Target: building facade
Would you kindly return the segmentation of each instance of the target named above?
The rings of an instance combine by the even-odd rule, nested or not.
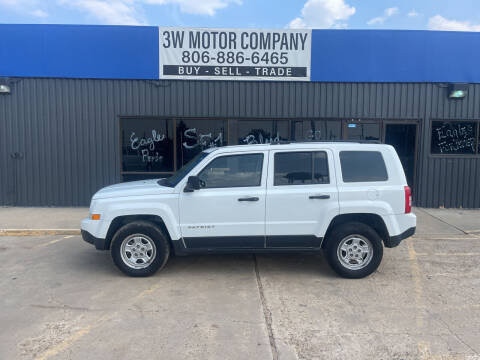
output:
[[[5,90],[0,96],[0,205],[33,206],[86,206],[94,192],[104,186],[117,182],[170,176],[202,149],[213,146],[284,141],[374,140],[394,145],[401,159],[417,206],[480,208],[480,71],[475,64],[480,60],[480,35],[464,33],[385,31],[311,31],[311,59],[304,72],[299,72],[308,80],[232,78],[230,72],[227,79],[162,76],[162,29],[150,27],[34,26],[0,25],[0,33],[8,33],[11,40],[0,46],[0,83]],[[250,71],[247,67],[236,67],[243,71]]]

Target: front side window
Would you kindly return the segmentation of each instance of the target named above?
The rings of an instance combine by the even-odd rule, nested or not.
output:
[[[343,182],[367,182],[386,181],[388,180],[388,176],[384,160],[382,154],[377,151],[340,151],[340,161],[341,165]]]
[[[198,176],[201,180],[202,188],[216,188],[239,187],[249,187],[260,186],[261,182],[263,161],[263,154],[247,154],[241,155],[221,156],[213,160],[200,172]]]
[[[289,185],[329,184],[329,176],[327,154],[321,150],[316,152],[286,152],[276,153],[274,157],[274,186]]]

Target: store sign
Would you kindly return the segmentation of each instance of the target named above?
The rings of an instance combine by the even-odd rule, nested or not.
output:
[[[310,81],[311,44],[311,30],[253,30],[231,29],[179,28],[161,28],[159,30],[159,38],[160,79],[177,79],[276,80]]]

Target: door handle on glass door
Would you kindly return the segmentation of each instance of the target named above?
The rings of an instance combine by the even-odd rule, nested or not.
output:
[[[309,199],[329,199],[330,197],[331,196],[327,194],[324,194],[320,195],[313,195],[309,196]]]
[[[247,197],[243,198],[239,198],[238,201],[257,201],[260,199],[257,197]]]

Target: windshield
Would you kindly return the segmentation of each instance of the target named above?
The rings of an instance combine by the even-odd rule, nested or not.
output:
[[[159,185],[170,187],[175,187],[189,172],[209,154],[208,152],[200,152],[173,175],[168,178],[160,179],[158,182]]]

